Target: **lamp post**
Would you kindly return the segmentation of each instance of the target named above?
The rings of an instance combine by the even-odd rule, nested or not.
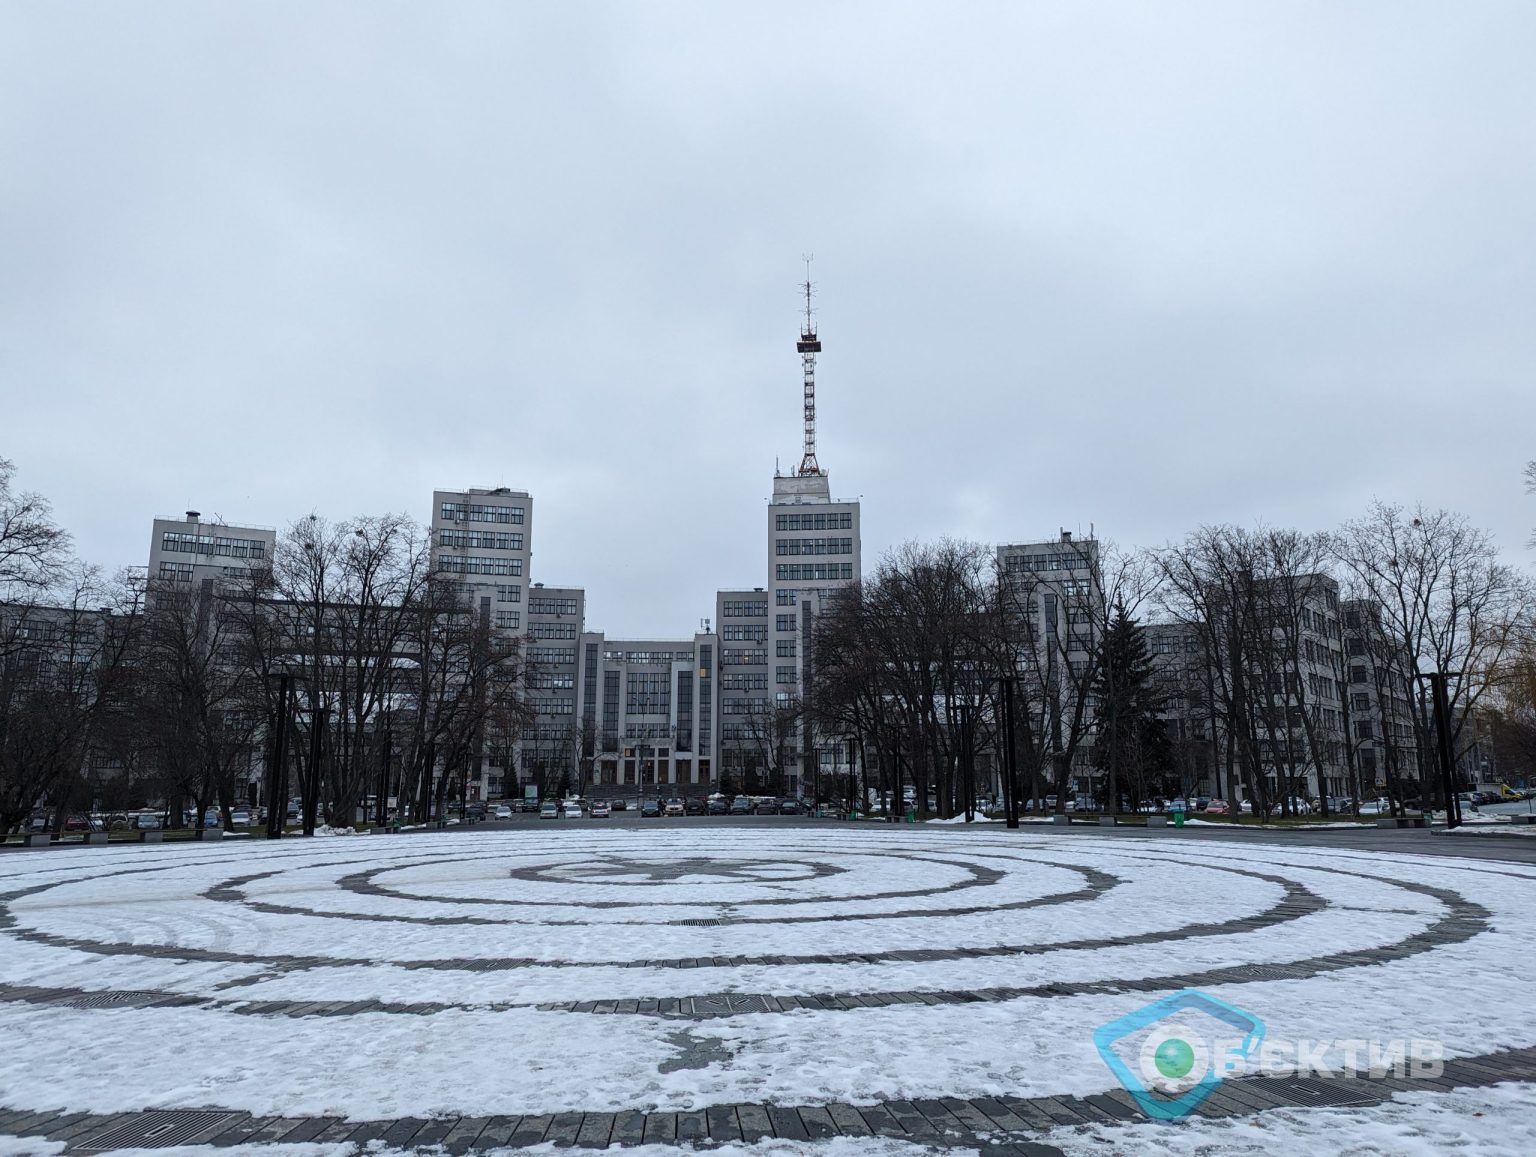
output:
[[[267,826],[267,839],[282,838],[286,809],[286,777],[287,737],[290,708],[290,686],[292,677],[287,673],[268,674],[267,678],[276,678],[279,684],[277,722],[273,745],[272,759],[267,768],[265,795],[268,809]]]
[[[390,727],[390,712],[387,703],[382,711],[383,719],[382,746],[377,797],[375,809],[375,826],[381,829],[387,827],[387,800],[390,783],[389,771],[391,754],[392,734]]]
[[[303,788],[303,834],[307,837],[312,837],[315,831],[320,783],[319,767],[323,745],[323,736],[330,708],[323,706],[312,706],[311,711],[311,741],[308,773],[305,777]]]

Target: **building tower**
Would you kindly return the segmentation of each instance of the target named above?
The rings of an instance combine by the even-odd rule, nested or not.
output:
[[[815,419],[815,368],[816,356],[822,349],[815,327],[811,302],[813,286],[810,277],[811,255],[805,258],[807,274],[804,284],[805,308],[805,321],[797,346],[803,363],[804,409],[804,449],[802,461],[797,472],[799,476],[821,476],[825,473],[820,469],[816,454]]]

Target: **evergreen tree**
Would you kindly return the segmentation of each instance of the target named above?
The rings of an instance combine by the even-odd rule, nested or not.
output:
[[[1095,766],[1106,773],[1104,807],[1118,811],[1122,786],[1130,786],[1134,804],[1143,798],[1150,774],[1157,775],[1166,765],[1169,747],[1163,722],[1157,715],[1158,698],[1143,629],[1118,601],[1103,636],[1101,670],[1093,688],[1097,700],[1098,735],[1093,749]]]

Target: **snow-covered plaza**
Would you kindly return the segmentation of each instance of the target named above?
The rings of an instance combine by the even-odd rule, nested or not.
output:
[[[1379,854],[1314,847],[986,830],[676,825],[645,830],[574,828],[9,853],[0,861],[0,1154],[100,1151],[100,1138],[154,1110],[199,1110],[203,1141],[307,1157],[401,1150],[490,1151],[509,1145],[718,1144],[770,1153],[996,1149],[1036,1143],[1069,1152],[1265,1152],[1286,1141],[1303,1152],[1529,1152],[1536,1148],[1536,1091],[1516,1078],[1536,1035],[1529,968],[1536,955],[1536,867],[1498,860]],[[1196,989],[1261,1019],[1271,1041],[1426,1040],[1489,1075],[1470,1089],[1453,1080],[1389,1080],[1367,1105],[1331,1108],[1318,1080],[1298,1109],[1255,1105],[1170,1125],[1142,1120],[1094,1045],[1099,1026],[1179,990]],[[1338,1048],[1312,1058],[1342,1068]],[[1514,1051],[1506,1082],[1497,1059]]]

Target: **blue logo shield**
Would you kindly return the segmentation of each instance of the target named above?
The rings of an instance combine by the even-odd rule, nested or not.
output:
[[[1181,1118],[1196,1110],[1226,1076],[1241,1070],[1263,1041],[1265,1024],[1247,1012],[1191,988],[1168,996],[1098,1028],[1093,1037],[1100,1056],[1148,1117],[1166,1120]]]

